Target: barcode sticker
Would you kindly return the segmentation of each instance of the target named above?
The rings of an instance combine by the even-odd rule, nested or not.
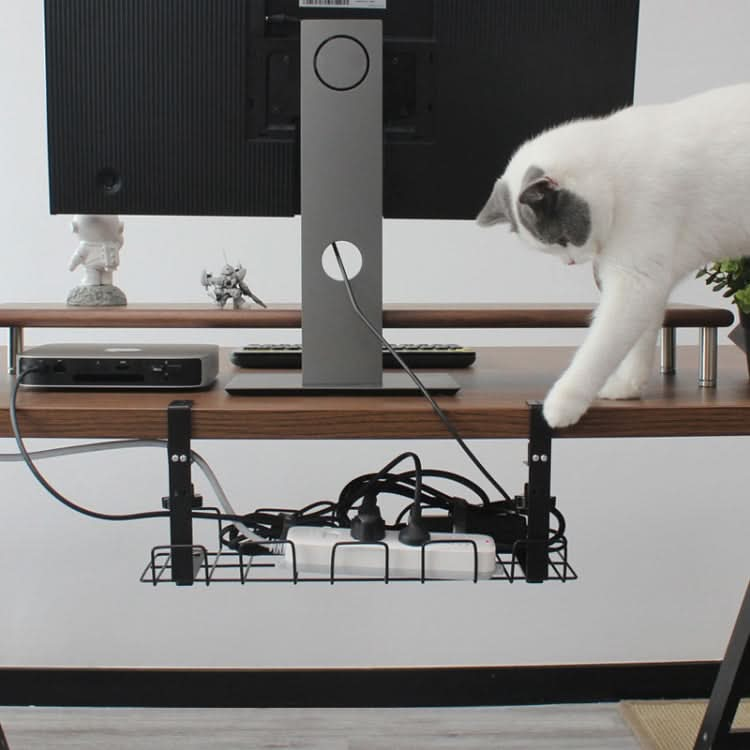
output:
[[[351,9],[385,9],[387,0],[299,0],[299,8],[311,7]]]

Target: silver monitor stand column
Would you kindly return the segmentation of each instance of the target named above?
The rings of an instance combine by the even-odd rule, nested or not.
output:
[[[378,20],[306,20],[301,23],[301,205],[302,279],[302,381],[304,386],[379,389],[383,382],[381,344],[355,314],[342,281],[330,277],[323,267],[323,254],[332,242],[353,244],[361,253],[361,268],[351,284],[362,311],[376,328],[382,331],[382,185],[383,181],[382,78],[382,23]]]
[[[356,276],[347,268],[355,297],[364,315],[378,331],[382,331],[383,107],[383,40],[381,20],[302,20],[301,25],[301,253],[302,289],[302,373],[256,373],[234,376],[229,392],[376,393],[415,393],[419,390],[404,372],[383,372],[381,343],[355,313],[342,280],[333,278],[324,270],[323,255],[332,243],[352,243],[361,254],[361,269]],[[448,393],[458,390],[456,382],[447,375],[421,374],[420,379],[430,391]]]

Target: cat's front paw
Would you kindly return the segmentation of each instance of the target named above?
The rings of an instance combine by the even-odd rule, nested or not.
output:
[[[557,382],[552,388],[545,399],[543,407],[543,414],[548,424],[553,428],[560,428],[572,425],[579,421],[590,405],[592,400],[579,391],[566,387],[564,383]]]

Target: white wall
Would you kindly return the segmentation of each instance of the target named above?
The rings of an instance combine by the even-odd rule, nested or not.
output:
[[[566,585],[448,584],[433,585],[279,586],[150,587],[136,582],[151,545],[167,540],[164,523],[107,524],[79,517],[48,498],[21,465],[3,465],[0,507],[0,665],[305,666],[516,664],[717,659],[721,655],[747,579],[750,512],[742,480],[747,438],[719,439],[561,441],[554,446],[553,486],[568,520],[571,558],[582,579]],[[66,218],[47,215],[42,3],[6,3],[0,35],[0,205],[5,250],[0,299],[7,302],[62,301],[75,280],[65,267],[75,245]],[[386,222],[385,295],[388,301],[506,302],[593,302],[596,297],[588,268],[569,269],[525,250],[502,231],[481,231],[469,222]],[[257,294],[273,302],[298,300],[298,224],[297,220],[131,218],[126,222],[126,242],[118,282],[133,302],[202,301],[200,269],[218,267],[223,250],[246,265]],[[661,101],[744,78],[750,59],[743,32],[750,24],[750,4],[743,0],[643,0],[636,98],[642,102]],[[242,509],[334,497],[349,477],[378,468],[407,444],[388,442],[213,442],[196,446],[211,460],[235,505]],[[167,487],[162,453],[145,450],[48,462],[43,469],[64,492],[93,507],[120,511],[156,508]],[[520,489],[524,476],[522,441],[482,441],[475,448],[512,492]],[[554,344],[580,341],[580,332],[465,332],[444,334],[471,344]],[[282,333],[229,331],[150,332],[149,337],[241,344],[253,339],[281,339]],[[413,443],[426,464],[474,474],[456,447],[447,441]],[[717,305],[721,301],[693,279],[677,290],[676,301]],[[47,332],[31,332],[30,343],[61,338],[111,338],[112,332]],[[441,339],[435,331],[394,333],[393,340]],[[144,332],[122,331],[120,338],[144,339]]]

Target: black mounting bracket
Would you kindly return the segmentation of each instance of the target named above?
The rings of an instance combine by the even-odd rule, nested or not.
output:
[[[0,750],[10,750],[9,746],[6,739],[2,729],[2,726],[0,724]]]
[[[192,509],[202,505],[202,497],[195,494],[191,478],[191,457],[192,401],[177,400],[170,403],[167,412],[167,452],[169,475],[169,496],[162,498],[162,506],[169,511],[170,527],[170,546],[172,558],[172,581],[178,585],[192,585],[197,571],[203,562],[202,558],[193,544]]]
[[[530,413],[528,452],[528,481],[523,499],[523,510],[527,516],[527,536],[525,542],[518,546],[518,557],[528,582],[538,583],[548,579],[549,565],[550,514],[556,499],[550,495],[551,483],[551,460],[552,430],[547,423],[542,412],[543,402],[533,401],[529,403]]]
[[[748,585],[726,652],[713,687],[709,703],[693,750],[741,750],[750,747],[750,730],[732,730],[732,724],[750,673],[750,585]]]

